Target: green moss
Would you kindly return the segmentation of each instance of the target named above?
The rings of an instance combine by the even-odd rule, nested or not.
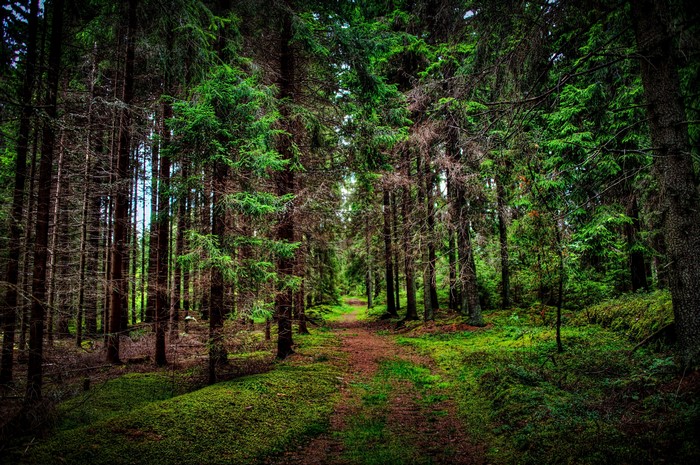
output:
[[[671,356],[640,350],[629,356],[632,343],[624,335],[596,326],[563,327],[564,354],[557,354],[553,328],[534,324],[538,320],[504,311],[489,315],[490,329],[476,331],[401,337],[398,341],[434,358],[454,387],[451,391],[472,437],[489,445],[489,462],[496,463],[645,463],[663,459],[675,463],[689,463],[700,457],[700,450],[692,438],[700,419],[700,406],[690,393],[682,397],[667,387],[679,385],[678,372]],[[417,376],[409,370],[404,377]]]
[[[162,374],[152,373],[145,374],[128,374],[95,386],[83,394],[61,404],[58,409],[60,419],[57,429],[66,430],[109,419],[156,401],[168,399],[179,393],[182,385],[179,379]]]
[[[630,294],[589,307],[579,315],[578,323],[596,323],[602,326],[624,334],[632,340],[639,341],[643,339],[672,322],[674,318],[670,293],[666,290],[649,293],[642,293]]]
[[[338,398],[337,370],[326,364],[314,364],[302,366],[282,366],[271,372],[213,385],[200,390],[162,401],[146,402],[130,411],[92,422],[88,425],[60,431],[50,439],[31,450],[21,463],[161,464],[209,464],[252,463],[260,458],[285,448],[305,435],[316,434],[326,429],[327,421]],[[138,392],[132,392],[131,396],[138,397]]]

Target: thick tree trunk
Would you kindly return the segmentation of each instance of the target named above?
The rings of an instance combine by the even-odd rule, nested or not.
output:
[[[651,0],[636,0],[631,3],[638,50],[641,57],[641,74],[646,96],[651,139],[655,152],[653,171],[659,183],[664,233],[669,263],[669,287],[672,298],[678,341],[679,354],[686,366],[697,364],[700,360],[700,260],[700,197],[689,144],[687,124],[678,71],[677,51],[674,46],[669,24],[672,13],[667,2]]]
[[[225,316],[224,299],[225,289],[223,271],[215,266],[211,271],[211,280],[209,302],[209,383],[214,383],[216,379],[216,367],[226,362],[227,355],[225,350],[223,336],[224,314]],[[223,247],[223,239],[226,229],[225,215],[221,203],[225,194],[224,190],[229,171],[226,165],[218,161],[214,163],[213,175],[214,185],[213,183],[212,235],[217,238],[219,247]]]
[[[110,280],[109,321],[107,341],[107,360],[111,363],[120,363],[119,348],[119,338],[122,325],[122,316],[125,311],[124,304],[126,298],[127,284],[124,274],[124,259],[127,252],[128,230],[129,185],[128,180],[131,173],[129,166],[130,159],[131,125],[131,112],[128,106],[132,103],[134,92],[134,69],[136,14],[137,0],[128,0],[128,22],[123,91],[123,102],[125,106],[121,112],[119,131],[119,143],[116,173],[116,179],[117,183],[114,207],[113,242],[112,246]]]
[[[459,271],[461,286],[461,312],[468,317],[469,324],[476,326],[483,326],[483,319],[481,313],[481,307],[479,302],[476,273],[474,261],[472,242],[471,238],[469,214],[468,213],[469,207],[466,200],[463,188],[458,187],[457,198],[458,219],[457,230]]]
[[[180,318],[180,311],[183,307],[182,303],[183,297],[186,293],[186,289],[183,288],[184,269],[177,258],[183,254],[184,248],[184,234],[186,226],[187,198],[187,193],[181,193],[178,203],[178,212],[176,238],[175,244],[174,267],[175,267],[174,274],[173,301],[171,304],[171,334],[176,335],[179,330]],[[187,172],[185,166],[186,160],[181,161],[180,173],[181,181],[186,183]]]
[[[277,357],[283,359],[293,353],[293,343],[291,323],[291,317],[293,293],[285,281],[292,277],[294,269],[294,258],[280,257],[277,261],[278,276],[281,281],[275,300],[275,311],[278,323]],[[295,71],[295,57],[291,42],[293,37],[291,13],[284,11],[283,27],[280,39],[280,59],[279,96],[282,101],[294,101],[296,80]],[[291,118],[291,111],[288,105],[283,105],[281,112],[283,124],[290,135],[281,138],[279,151],[283,159],[291,161],[294,156],[292,148],[292,138],[294,134]],[[295,229],[293,207],[291,206],[282,214],[277,227],[277,240],[284,242],[293,242]],[[289,165],[277,175],[277,194],[281,196],[292,193],[294,186],[294,173]]]
[[[37,127],[34,131],[33,139],[32,156],[30,167],[30,182],[28,192],[27,210],[23,221],[25,230],[24,239],[24,251],[22,259],[23,264],[22,283],[22,291],[23,295],[28,296],[31,292],[30,285],[32,280],[30,277],[29,270],[32,266],[33,251],[30,247],[33,242],[33,233],[35,224],[33,220],[35,217],[35,204],[36,202],[35,187],[37,183],[37,163],[39,131]],[[27,334],[29,323],[31,307],[31,300],[27,299],[23,299],[19,306],[21,321],[19,339],[19,357],[26,360]]]
[[[25,61],[25,73],[21,92],[22,106],[16,151],[14,187],[10,223],[10,235],[8,243],[8,254],[5,278],[5,291],[4,308],[2,308],[2,325],[3,337],[0,373],[0,385],[6,385],[12,381],[13,375],[15,332],[17,318],[18,298],[17,287],[19,283],[19,261],[21,252],[22,232],[21,225],[23,214],[27,159],[32,111],[32,99],[34,86],[37,49],[38,0],[32,0],[27,21],[27,37]]]
[[[39,168],[37,211],[35,234],[34,262],[30,326],[29,351],[25,405],[33,405],[42,398],[43,372],[43,338],[45,318],[46,272],[52,176],[53,152],[56,138],[54,125],[57,117],[57,98],[62,45],[64,0],[56,0],[53,4],[53,10],[45,105],[47,120],[44,124],[42,142],[42,150]]]
[[[449,277],[449,308],[453,310],[458,309],[459,303],[459,298],[457,274],[456,253],[456,248],[457,246],[455,242],[456,235],[454,226],[448,225],[449,229],[448,236],[448,255]]]

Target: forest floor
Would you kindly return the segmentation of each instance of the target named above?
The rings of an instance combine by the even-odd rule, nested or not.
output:
[[[467,436],[464,427],[456,415],[456,406],[444,387],[437,386],[436,380],[442,379],[439,370],[429,357],[419,355],[409,348],[399,346],[383,327],[388,324],[358,319],[366,304],[358,300],[349,300],[345,302],[355,307],[353,311],[344,314],[331,327],[340,337],[339,349],[346,357],[342,389],[342,399],[331,416],[330,427],[326,433],[311,439],[304,445],[271,458],[267,463],[271,465],[298,464],[353,464],[358,463],[464,464],[484,464],[484,450]],[[428,383],[433,389],[426,389]]]
[[[353,297],[338,305],[320,305],[309,310],[311,335],[294,334],[295,354],[282,361],[274,360],[274,338],[266,340],[264,323],[244,324],[236,319],[226,320],[228,363],[217,371],[217,383],[206,385],[206,322],[197,321],[171,341],[167,367],[158,369],[152,365],[153,333],[135,328],[122,340],[125,365],[105,366],[99,340],[93,346],[78,348],[70,341],[57,341],[47,352],[47,399],[37,419],[44,421],[40,428],[0,445],[0,464],[29,465],[60,463],[186,465],[239,463],[253,465],[495,464],[606,463],[673,464],[700,463],[700,371],[679,369],[669,348],[662,343],[636,348],[636,342],[652,329],[633,328],[641,335],[630,339],[628,326],[612,330],[620,322],[644,322],[629,315],[649,315],[649,328],[659,320],[648,308],[671,306],[662,295],[637,295],[566,315],[562,330],[565,352],[557,353],[552,310],[544,307],[498,310],[485,314],[486,328],[469,327],[459,313],[443,309],[436,313],[436,321],[411,321],[398,325],[396,319],[382,319],[380,305],[368,311],[364,302]],[[21,392],[21,383],[14,394],[0,398],[8,413]]]

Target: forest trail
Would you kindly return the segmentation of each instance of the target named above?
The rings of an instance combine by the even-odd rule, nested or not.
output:
[[[346,367],[341,391],[342,398],[331,418],[328,432],[311,439],[295,450],[287,451],[272,458],[267,463],[271,465],[294,464],[320,464],[335,465],[370,464],[484,464],[484,449],[471,441],[457,417],[455,404],[445,383],[438,382],[440,376],[429,358],[419,356],[406,347],[400,345],[376,324],[358,319],[359,314],[364,311],[364,303],[359,301],[347,301],[355,309],[342,315],[339,321],[330,327],[340,338],[339,355],[345,359]]]

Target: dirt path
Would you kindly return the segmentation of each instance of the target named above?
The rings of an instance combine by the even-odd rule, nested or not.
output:
[[[352,301],[357,308],[352,312],[345,314],[340,322],[333,325],[341,340],[340,350],[347,356],[347,371],[342,389],[342,399],[331,418],[329,432],[312,439],[305,445],[274,457],[268,464],[309,464],[340,465],[386,463],[399,464],[483,464],[483,450],[470,441],[455,414],[454,401],[449,398],[449,389],[432,386],[419,388],[418,384],[402,376],[394,376],[385,367],[388,363],[400,367],[413,367],[434,378],[435,370],[430,360],[416,355],[406,348],[396,344],[390,336],[377,334],[377,328],[358,320],[358,315],[364,308]]]

